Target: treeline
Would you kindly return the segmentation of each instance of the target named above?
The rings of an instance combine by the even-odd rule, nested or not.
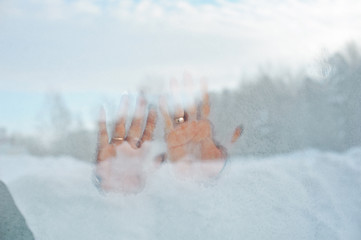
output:
[[[234,126],[237,121],[244,126],[244,134],[241,140],[235,146],[234,151],[239,154],[253,155],[258,154],[273,154],[309,148],[314,148],[322,150],[342,151],[355,146],[361,146],[361,55],[356,45],[350,44],[345,49],[322,60],[319,70],[321,77],[310,77],[305,74],[291,79],[286,76],[271,77],[266,74],[260,76],[254,81],[248,81],[240,86],[236,91],[225,91],[219,95],[213,95],[213,103],[216,110],[212,114],[215,124],[216,133],[225,143],[227,134],[230,135],[230,126]]]
[[[3,143],[10,145],[10,147],[5,148],[5,152],[9,152],[12,154],[18,151],[19,153],[27,152],[36,156],[72,156],[79,159],[89,161],[93,161],[95,160],[94,156],[96,152],[97,132],[84,125],[82,116],[71,112],[62,95],[56,93],[46,96],[43,108],[39,114],[38,119],[38,124],[35,128],[37,133],[30,135],[15,134],[3,136]]]

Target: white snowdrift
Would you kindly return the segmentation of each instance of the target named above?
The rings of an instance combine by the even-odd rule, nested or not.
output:
[[[38,240],[47,240],[152,239],[309,239],[361,239],[361,149],[353,149],[344,154],[324,153],[317,151],[308,151],[262,159],[233,158],[217,181],[205,184],[199,184],[175,179],[167,166],[163,166],[147,183],[146,188],[139,195],[101,194],[92,184],[93,165],[70,158],[37,158],[29,156],[19,156],[9,155],[0,157],[0,177],[8,186],[18,206],[27,220],[29,226]]]

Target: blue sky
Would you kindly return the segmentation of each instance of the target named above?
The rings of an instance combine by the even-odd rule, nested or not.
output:
[[[140,89],[146,89],[153,94],[163,91],[169,79],[173,77],[181,78],[184,71],[190,72],[196,79],[206,77],[212,90],[237,87],[243,77],[257,73],[260,67],[268,69],[271,73],[283,69],[295,70],[313,66],[321,52],[331,53],[341,48],[350,41],[361,42],[361,17],[359,13],[361,2],[354,0],[326,0],[304,1],[290,0],[254,1],[250,0],[234,1],[219,0],[209,1],[192,1],[140,0],[136,1],[120,0],[99,1],[91,0],[14,0],[0,2],[0,107],[3,115],[0,124],[11,131],[33,131],[32,127],[36,122],[36,115],[42,100],[50,92],[58,92],[64,95],[74,114],[82,111],[82,104],[89,103],[89,113],[104,96],[116,96],[125,91],[134,92]]]
[[[50,93],[45,94],[43,93],[16,91],[0,91],[0,108],[2,112],[2,115],[0,119],[0,128],[6,128],[9,134],[16,133],[27,135],[35,133],[41,129],[45,131],[49,130],[48,128],[50,115],[49,108],[50,107],[47,103]],[[71,112],[76,122],[79,116],[86,126],[84,127],[93,127],[91,124],[95,122],[97,116],[97,112],[102,103],[106,99],[102,95],[92,92],[87,93],[63,93],[62,96],[64,102]],[[117,99],[113,95],[113,99]]]

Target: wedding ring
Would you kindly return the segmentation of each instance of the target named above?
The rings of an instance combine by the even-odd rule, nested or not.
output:
[[[112,137],[112,140],[118,141],[122,141],[125,139],[121,137]]]
[[[183,117],[179,117],[181,118],[176,118],[175,121],[177,123],[183,123],[185,121]]]

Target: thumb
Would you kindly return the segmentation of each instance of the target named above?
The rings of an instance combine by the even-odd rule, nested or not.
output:
[[[243,127],[244,126],[240,125],[236,127],[233,133],[233,135],[231,139],[231,144],[234,144],[239,138],[242,135],[243,131]]]

